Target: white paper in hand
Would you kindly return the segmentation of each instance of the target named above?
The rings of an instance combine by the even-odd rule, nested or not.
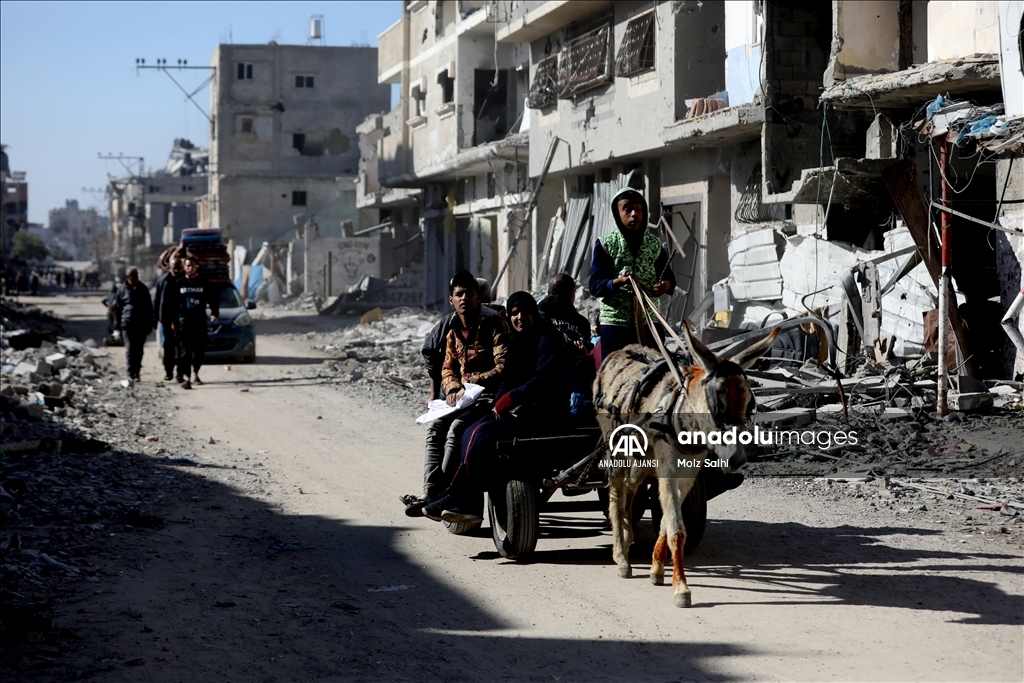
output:
[[[470,384],[464,385],[464,396],[453,406],[449,406],[445,400],[433,400],[428,403],[428,412],[420,416],[416,420],[416,424],[423,424],[438,419],[470,405],[481,395],[484,389],[482,385]]]

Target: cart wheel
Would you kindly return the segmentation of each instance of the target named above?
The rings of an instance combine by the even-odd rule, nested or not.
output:
[[[650,483],[646,482],[640,485],[634,497],[632,513],[632,522],[635,527],[641,521],[650,504],[657,505],[657,483]],[[597,490],[603,516],[607,519],[609,512],[609,490],[606,488],[601,488]]]
[[[520,479],[512,479],[506,485],[503,492],[488,493],[488,515],[494,543],[497,550],[502,557],[514,560],[522,560],[535,549],[537,542],[539,522],[536,500],[536,492],[532,486]]]
[[[707,502],[703,479],[699,475],[682,505],[682,519],[687,532],[684,552],[691,552],[696,549],[703,537],[705,531],[707,518]],[[660,533],[660,529],[663,513],[658,496],[653,494],[651,501],[652,520],[656,531]]]

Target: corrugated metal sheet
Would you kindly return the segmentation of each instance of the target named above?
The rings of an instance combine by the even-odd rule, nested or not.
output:
[[[558,266],[554,273],[565,272],[575,276],[574,271],[577,261],[577,253],[585,233],[589,233],[589,227],[590,223],[588,210],[591,200],[591,195],[578,193],[574,191],[568,203],[565,232],[557,262]],[[587,248],[588,241],[583,241],[583,250]]]

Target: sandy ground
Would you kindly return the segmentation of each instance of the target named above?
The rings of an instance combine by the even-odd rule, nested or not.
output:
[[[611,559],[610,536],[600,512],[544,513],[538,552],[528,565],[501,560],[485,527],[476,537],[453,537],[432,521],[406,518],[396,496],[419,489],[424,431],[406,416],[367,407],[326,380],[300,377],[305,366],[323,363],[326,355],[275,333],[337,326],[337,322],[292,312],[257,322],[259,361],[254,365],[211,365],[202,373],[206,384],[190,392],[156,382],[161,373],[153,343],[147,345],[140,396],[166,406],[166,429],[191,438],[179,455],[195,457],[203,468],[175,468],[150,460],[168,473],[161,513],[169,523],[159,530],[112,530],[113,571],[91,578],[60,608],[59,619],[82,635],[69,676],[108,681],[252,681],[347,680],[473,681],[877,680],[1024,681],[1024,562],[1019,545],[1000,535],[966,534],[921,515],[876,510],[855,500],[840,506],[781,480],[755,479],[709,503],[709,526],[701,546],[686,561],[694,608],[674,608],[671,587],[653,587],[647,580],[650,546],[634,546],[634,580],[618,579]],[[102,308],[92,299],[53,298],[39,301],[86,335],[101,322]]]

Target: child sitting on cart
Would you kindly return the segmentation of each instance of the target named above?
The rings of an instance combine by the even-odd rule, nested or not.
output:
[[[445,496],[429,504],[423,509],[424,515],[436,521],[443,520],[452,524],[464,524],[482,521],[483,492],[488,489],[496,473],[495,446],[498,441],[528,434],[534,436],[552,431],[568,417],[569,399],[568,371],[571,366],[571,360],[562,334],[539,316],[537,303],[528,292],[515,292],[507,299],[506,306],[513,331],[510,348],[506,356],[501,385],[492,411],[466,429],[462,439],[462,462]]]

